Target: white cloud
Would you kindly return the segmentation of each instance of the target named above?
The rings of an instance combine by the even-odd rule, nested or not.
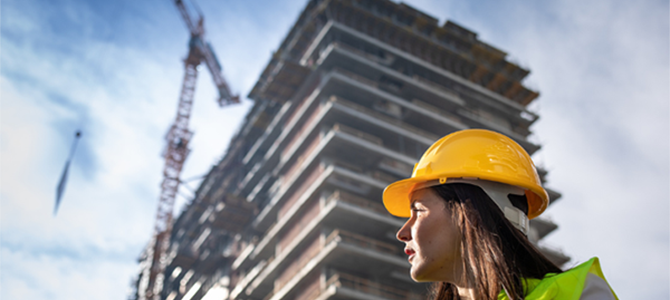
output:
[[[3,27],[2,76],[0,80],[2,96],[0,153],[2,160],[2,241],[0,245],[2,276],[0,297],[10,299],[57,299],[124,298],[130,281],[137,271],[136,257],[149,238],[153,225],[163,162],[159,155],[164,145],[163,136],[174,117],[183,73],[182,59],[187,50],[187,34],[175,9],[167,11],[163,6],[133,15],[151,14],[153,24],[140,17],[130,22],[121,15],[118,20],[99,20],[104,14],[87,5],[70,2],[55,9],[35,7],[24,11],[14,3],[3,6]],[[211,22],[206,25],[232,88],[244,98],[293,19],[290,12],[274,22],[285,22],[284,26],[264,28],[251,21],[254,12],[245,7],[246,16],[228,12],[223,5],[207,11],[208,16],[223,12],[233,15],[224,22]],[[218,160],[251,104],[247,99],[240,105],[219,109],[215,103],[215,90],[206,69],[201,66],[191,127],[196,134],[191,144],[193,150],[182,174],[186,178],[204,174]],[[84,132],[72,165],[64,198],[57,216],[52,216],[56,186],[74,133],[80,127]],[[127,32],[133,25],[153,34],[148,42],[120,41],[99,36],[120,31]],[[71,33],[49,32],[54,20],[77,27],[77,37]],[[117,21],[125,27],[109,28]],[[165,35],[163,30],[173,30],[174,35]],[[299,13],[287,5],[294,15]]]
[[[163,98],[176,104],[178,87],[168,83],[174,78],[181,78],[180,70],[171,70],[147,53],[108,41],[92,40],[64,49],[47,41],[51,38],[26,29],[43,26],[38,19],[22,19],[20,28],[4,27],[2,31],[13,30],[16,35],[27,34],[19,39],[3,36],[1,92],[2,96],[2,247],[2,299],[84,299],[105,297],[122,298],[137,267],[135,259],[150,236],[160,180],[162,135],[175,109],[163,104]],[[76,128],[83,129],[83,137],[72,165],[64,198],[57,216],[52,215],[56,185]]]
[[[83,261],[72,257],[53,255],[36,255],[22,251],[15,251],[2,247],[0,254],[3,259],[3,299],[96,299],[105,298],[109,295],[115,295],[124,298],[131,280],[126,275],[135,271],[135,267],[131,264],[114,261]],[[9,269],[12,273],[8,274]]]

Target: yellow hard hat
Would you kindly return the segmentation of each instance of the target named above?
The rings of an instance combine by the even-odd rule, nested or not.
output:
[[[531,219],[541,214],[547,207],[549,200],[548,194],[542,186],[534,164],[526,151],[518,144],[509,138],[499,133],[487,130],[477,129],[467,129],[452,133],[435,142],[423,155],[415,167],[410,178],[398,181],[387,186],[383,194],[383,203],[387,210],[393,215],[400,217],[407,217],[411,216],[410,207],[410,194],[417,185],[421,185],[431,181],[437,181],[442,184],[447,183],[447,179],[471,179],[497,182],[519,187],[525,190],[525,194],[528,202],[528,218]]]

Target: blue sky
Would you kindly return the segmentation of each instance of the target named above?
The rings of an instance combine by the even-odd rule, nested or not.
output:
[[[187,54],[188,32],[171,1],[4,0],[0,10],[0,299],[123,299],[137,269],[136,259],[151,234],[161,178],[163,136],[174,116],[183,72],[182,58]],[[670,194],[669,159],[669,6],[667,1],[500,1],[439,1],[419,0],[407,2],[444,22],[448,18],[478,33],[481,39],[511,54],[510,58],[533,71],[525,83],[541,92],[541,97],[530,107],[542,117],[534,126],[534,139],[544,147],[533,159],[550,170],[549,185],[565,196],[545,214],[561,226],[544,243],[561,249],[578,263],[599,255],[605,274],[621,298],[670,299],[668,287]],[[245,96],[307,1],[200,1],[207,32],[233,90]],[[202,68],[198,82],[191,126],[195,134],[183,178],[202,176],[219,159],[252,102],[245,99],[241,105],[218,109],[215,89],[206,70]],[[58,216],[52,214],[57,183],[76,129],[84,130]],[[183,204],[191,192],[184,188],[177,204]]]

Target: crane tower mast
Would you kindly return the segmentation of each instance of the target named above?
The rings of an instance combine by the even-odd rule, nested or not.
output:
[[[153,236],[145,254],[146,259],[142,266],[142,273],[137,292],[140,300],[159,300],[167,261],[167,253],[171,234],[174,204],[180,182],[180,174],[184,163],[190,151],[188,147],[192,134],[188,127],[192,106],[198,72],[197,68],[203,61],[210,72],[219,92],[218,102],[221,107],[231,104],[239,103],[239,97],[232,94],[222,74],[222,68],[216,57],[210,44],[204,40],[203,14],[198,11],[196,23],[182,0],[175,0],[174,2],[178,9],[190,32],[189,51],[188,55],[184,60],[184,75],[176,117],[166,136],[166,147],[163,153],[165,160],[163,172],[163,178],[156,216]]]

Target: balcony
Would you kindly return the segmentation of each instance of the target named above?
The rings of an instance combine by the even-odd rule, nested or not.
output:
[[[243,195],[250,193],[258,194],[259,190],[264,189],[256,186],[275,166],[285,164],[292,153],[300,151],[300,147],[304,147],[303,141],[312,137],[322,124],[338,119],[346,119],[348,123],[356,124],[372,130],[384,140],[384,146],[406,154],[416,159],[438,136],[359,104],[345,100],[340,97],[329,97],[329,100],[315,106],[319,95],[330,95],[331,90],[336,90],[345,76],[336,73],[324,77],[323,88],[320,93],[314,93],[304,99],[304,104],[296,108],[290,120],[265,154],[263,160],[258,161],[242,181],[239,188]],[[444,117],[416,104],[405,103],[416,110],[412,116],[417,122],[433,128],[449,128],[453,130],[465,128],[464,125],[453,127],[446,126],[437,120],[444,120]],[[433,114],[434,117],[432,121],[422,113]],[[263,180],[263,184],[266,184],[272,180]],[[403,139],[398,139],[399,134]]]
[[[259,137],[244,157],[241,163],[249,164],[255,156],[270,147],[269,142],[276,138],[280,132],[279,128],[279,124],[286,116],[287,111],[291,108],[294,102],[289,102],[284,104],[274,117],[263,134]]]
[[[502,105],[506,108],[515,110],[519,112],[526,112],[532,116],[532,121],[536,120],[538,116],[525,110],[524,106],[515,100],[511,100],[525,95],[528,90],[521,85],[517,86],[513,84],[503,96],[453,73],[423,60],[413,55],[398,49],[376,39],[336,22],[329,22],[315,40],[303,56],[301,64],[305,65],[309,60],[313,60],[325,53],[324,49],[335,40],[339,41],[340,45],[345,44],[357,45],[372,53],[383,53],[384,59],[374,57],[359,50],[350,52],[360,56],[362,60],[369,62],[384,68],[391,65],[395,68],[407,69],[410,65],[416,74],[427,80],[443,86],[447,83],[456,87],[460,92],[469,95],[483,94],[487,98],[479,100],[482,104],[490,106]]]
[[[259,159],[257,163],[258,167],[249,172],[240,183],[238,188],[241,192],[241,194],[245,194],[252,190],[262,177],[261,174],[268,174],[271,170],[279,161],[280,153],[279,149],[285,148],[288,141],[295,129],[300,127],[303,117],[317,102],[320,90],[319,85],[314,85],[308,93],[300,101],[296,101],[291,107],[287,106],[286,110],[283,112],[285,116],[277,120],[277,123],[282,123],[284,125],[276,124],[273,128],[278,132],[264,136],[265,141],[251,148],[255,153],[261,148],[261,144],[265,144],[273,142],[266,151],[262,153],[262,159]],[[250,162],[252,156],[247,155],[244,161]]]
[[[277,250],[272,261],[254,273],[250,272],[241,284],[237,284],[238,294],[245,288],[247,295],[257,295],[271,289],[269,280],[277,276],[278,272],[288,264],[296,260],[295,256],[305,251],[299,249],[309,248],[309,244],[313,242],[313,237],[318,234],[323,226],[340,228],[345,231],[356,231],[367,236],[387,238],[389,232],[394,232],[402,225],[403,221],[388,214],[380,202],[366,199],[341,190],[322,196],[322,200],[314,199],[313,193],[318,190],[310,188],[313,192],[304,194],[282,218],[269,230],[256,247],[246,262],[234,262],[238,265],[246,265],[254,260],[260,260],[270,255],[273,249]],[[364,242],[368,243],[366,247],[382,253],[395,254],[402,262],[400,243],[393,247],[395,243],[384,246],[380,243],[369,243],[369,238],[363,239],[347,234],[342,240],[354,244]],[[326,185],[332,178],[339,177],[351,178],[357,181],[369,181],[373,179],[351,172],[338,167],[330,166],[325,168],[324,173],[328,175],[320,185]],[[319,204],[318,214],[309,213],[314,203]],[[379,182],[379,188],[385,186]]]
[[[260,230],[269,227],[271,223],[275,221],[275,212],[290,196],[294,194],[294,190],[305,184],[305,179],[309,174],[304,172],[312,169],[317,161],[317,157],[341,158],[338,160],[350,159],[352,163],[360,164],[368,169],[374,170],[378,161],[385,157],[389,157],[393,159],[410,165],[414,164],[414,158],[409,157],[387,149],[378,144],[378,140],[373,137],[352,130],[339,125],[335,126],[322,137],[315,137],[318,141],[316,146],[308,148],[309,152],[305,152],[298,155],[292,154],[291,157],[297,156],[303,159],[288,158],[287,162],[276,170],[280,173],[291,171],[288,175],[284,174],[279,180],[275,182],[276,186],[273,197],[256,218],[253,222],[253,226]],[[367,167],[366,162],[373,165]],[[391,182],[383,182],[383,186]],[[303,144],[310,145],[311,141]],[[288,168],[282,171],[281,167]],[[301,181],[300,185],[296,184]]]
[[[380,299],[401,300],[423,300],[427,296],[415,292],[411,292],[407,290],[394,287],[389,285],[371,281],[367,279],[342,272],[336,272],[329,277],[324,288],[315,288],[303,297],[296,297],[296,300],[308,300],[345,299],[376,300]]]
[[[361,53],[362,51],[347,45],[347,44],[334,42],[327,47],[322,53],[319,63],[319,68],[338,68],[338,71],[356,73],[359,78],[369,84],[373,85],[380,88],[387,88],[391,91],[405,98],[418,98],[432,99],[443,106],[453,109],[463,106],[464,102],[454,91],[436,83],[417,76],[408,76],[396,70],[367,59],[367,55]]]
[[[454,131],[469,128],[465,125],[455,121],[457,117],[445,117],[444,114],[440,114],[415,104],[410,101],[413,99],[406,99],[387,91],[377,88],[376,85],[367,84],[356,77],[350,77],[352,73],[345,73],[333,71],[330,76],[332,77],[324,87],[322,93],[329,95],[336,95],[361,105],[368,107],[373,107],[375,103],[391,103],[399,106],[403,113],[402,120],[414,127],[438,136],[442,136]]]
[[[329,101],[334,103],[337,108],[346,112],[351,115],[356,115],[361,117],[359,119],[368,120],[370,127],[378,126],[390,129],[396,134],[400,134],[409,138],[413,138],[427,145],[430,145],[440,137],[412,126],[402,121],[397,118],[391,117],[387,114],[383,113],[376,109],[371,109],[366,107],[336,96],[331,96]]]
[[[379,276],[385,276],[391,272],[400,270],[406,272],[409,264],[401,254],[401,248],[399,243],[397,246],[368,237],[339,229],[335,229],[327,235],[319,250],[306,252],[296,260],[302,262],[301,268],[288,269],[278,278],[289,278],[287,281],[276,282],[273,291],[266,295],[263,299],[272,300],[282,299],[300,294],[302,289],[296,288],[317,274],[322,267],[329,265],[338,265],[344,272],[361,273],[373,272]],[[380,288],[384,286],[365,281],[350,280],[346,282],[351,287],[361,290],[368,288],[368,292],[387,293],[391,291]],[[355,277],[346,277],[345,281]]]

